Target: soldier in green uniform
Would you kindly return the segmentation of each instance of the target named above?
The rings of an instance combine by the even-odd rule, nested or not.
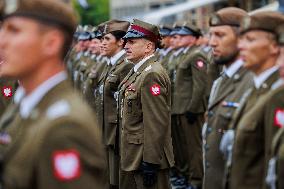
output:
[[[224,166],[225,166],[222,153],[219,150],[220,142],[224,132],[228,130],[228,125],[234,113],[240,102],[240,98],[247,89],[252,86],[252,74],[243,67],[243,62],[239,57],[239,52],[237,47],[239,36],[239,28],[241,21],[247,14],[244,10],[233,7],[228,7],[220,10],[211,16],[209,23],[210,27],[209,32],[210,35],[209,44],[213,48],[214,64],[223,66],[224,70],[223,75],[218,78],[214,83],[209,100],[207,117],[207,121],[204,125],[203,131],[204,149],[204,170],[205,170],[203,182],[203,189],[211,189],[213,185],[215,188],[222,188],[223,184]]]
[[[268,151],[271,145],[272,138],[278,128],[270,125],[265,121],[271,115],[262,112],[261,104],[267,93],[274,89],[273,83],[279,79],[279,75],[277,63],[277,59],[280,53],[280,49],[276,39],[276,27],[284,23],[284,16],[280,13],[269,11],[264,11],[252,15],[243,19],[241,26],[242,35],[238,46],[240,50],[240,55],[244,61],[244,67],[252,71],[254,75],[253,77],[254,85],[244,94],[229,126],[230,129],[223,135],[220,148],[226,156],[227,160],[226,167],[227,167],[225,181],[226,187],[232,189],[249,188],[254,189],[265,188],[265,171],[268,163],[267,159]]]
[[[159,50],[159,60],[162,66],[167,70],[168,62],[169,64],[169,59],[173,52],[174,52],[171,42],[171,36],[172,28],[164,25],[160,27],[160,33],[162,38],[161,41],[162,49]]]
[[[154,54],[160,40],[159,31],[156,26],[135,19],[124,37],[127,41],[125,46],[127,59],[135,64],[135,66],[122,82],[120,86],[119,100],[120,104],[120,159],[120,188],[127,189],[159,188],[166,189],[170,189],[169,176],[169,169],[174,163],[171,135],[170,116],[170,106],[171,96],[170,81],[166,72],[158,62]]]
[[[105,23],[104,28],[103,34],[101,42],[102,50],[102,54],[110,59],[110,63],[111,67],[104,79],[103,84],[102,104],[103,114],[103,139],[105,146],[106,144],[107,151],[109,174],[109,182],[112,188],[118,188],[119,182],[119,158],[118,149],[114,149],[119,147],[117,135],[119,133],[118,122],[118,117],[117,119],[118,112],[117,103],[118,97],[117,93],[119,85],[128,73],[133,66],[133,64],[129,62],[125,61],[124,40],[121,38],[125,35],[130,23],[126,21],[115,20],[111,20]]]
[[[20,89],[22,98],[18,103],[18,114],[16,124],[1,128],[1,146],[5,146],[6,150],[1,153],[1,174],[4,188],[36,188],[41,189],[60,188],[105,188],[105,178],[106,158],[101,141],[102,139],[95,119],[91,111],[88,107],[74,91],[67,79],[67,73],[65,72],[63,60],[71,44],[77,21],[75,14],[70,5],[58,0],[19,0],[15,1],[6,1],[5,16],[0,34],[1,39],[0,46],[4,63],[0,66],[2,75],[19,79],[21,85]]]
[[[175,34],[180,36],[180,43],[184,48],[183,55],[184,53],[184,58],[179,61],[176,67],[173,93],[172,110],[174,128],[173,137],[175,142],[174,148],[179,148],[180,152],[174,157],[185,156],[182,163],[180,162],[182,166],[178,168],[185,178],[193,187],[200,188],[202,183],[203,172],[202,163],[202,141],[201,132],[204,121],[204,115],[207,105],[207,97],[206,93],[207,83],[207,66],[209,62],[205,53],[195,44],[200,35],[201,35],[200,30],[188,23],[185,23]],[[185,143],[180,139],[184,136]]]
[[[278,37],[278,42],[281,46],[280,55],[277,61],[281,67],[279,68],[280,78],[274,85],[274,90],[269,93],[266,98],[267,100],[263,102],[262,106],[264,110],[262,110],[267,116],[266,122],[270,124],[266,127],[276,127],[280,128],[274,136],[272,142],[271,148],[268,148],[269,156],[270,159],[268,167],[266,171],[266,183],[269,189],[284,189],[284,184],[283,180],[284,172],[283,166],[284,160],[284,129],[284,116],[283,118],[284,110],[284,101],[283,97],[284,93],[284,66],[283,62],[284,58],[284,50],[283,46],[284,42],[284,26],[283,24],[277,29]]]

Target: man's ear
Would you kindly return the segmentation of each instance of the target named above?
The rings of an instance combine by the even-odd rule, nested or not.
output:
[[[48,57],[56,55],[61,54],[62,48],[63,48],[64,38],[63,33],[57,30],[48,30],[50,31],[46,31],[43,35],[44,35],[42,45],[43,49],[42,53]]]

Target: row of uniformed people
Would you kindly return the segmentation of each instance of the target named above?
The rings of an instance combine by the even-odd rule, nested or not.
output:
[[[99,126],[102,128],[103,140],[107,152],[108,170],[108,178],[109,188],[150,188],[170,188],[169,179],[169,168],[172,167],[174,162],[172,148],[170,120],[170,102],[171,94],[169,78],[166,72],[158,62],[154,52],[159,45],[160,36],[158,28],[155,26],[135,19],[132,24],[126,21],[115,20],[111,20],[101,24],[97,31],[101,33],[100,40],[100,55],[108,58],[99,74],[96,69],[87,76],[90,77],[92,73],[96,73],[93,83],[88,83],[90,90],[90,98],[86,99],[92,105],[98,117]],[[72,65],[82,64],[70,72],[72,76],[82,74],[82,65],[84,60],[81,58],[74,62],[70,56],[66,62]],[[81,84],[75,86],[84,93],[84,88],[79,87],[85,82],[83,79]],[[90,61],[89,64],[96,65],[96,61]],[[74,77],[73,83],[76,84],[76,79],[81,77]],[[71,55],[77,56],[78,52]]]
[[[211,17],[209,22],[210,26],[209,32],[210,36],[209,44],[213,49],[213,56],[215,64],[223,65],[223,71],[218,79],[214,80],[210,95],[208,107],[207,118],[203,128],[203,141],[204,171],[203,188],[228,188],[232,189],[249,188],[283,188],[282,178],[283,174],[282,160],[283,158],[283,149],[281,152],[281,145],[283,134],[283,109],[284,105],[283,96],[283,77],[279,73],[283,72],[283,54],[281,44],[283,44],[283,33],[284,17],[281,13],[269,11],[261,12],[249,15],[244,11],[240,9],[231,7],[219,10]]]

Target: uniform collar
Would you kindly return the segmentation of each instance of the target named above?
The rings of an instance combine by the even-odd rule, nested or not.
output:
[[[49,79],[45,81],[41,84],[28,95],[23,97],[21,102],[20,103],[20,114],[22,118],[28,118],[30,114],[34,108],[41,100],[45,95],[48,92],[57,85],[63,81],[67,79],[67,73],[62,71],[49,78]]]
[[[277,71],[279,67],[277,66],[272,66],[274,67],[270,68],[263,72],[259,75],[254,75],[253,79],[254,81],[255,86],[258,90],[262,84],[275,72]]]
[[[174,56],[178,56],[184,49],[183,47],[178,49],[173,53]]]
[[[151,55],[150,55],[144,58],[138,63],[134,66],[134,72],[137,72],[138,70],[146,61],[154,56],[154,54],[153,54]]]
[[[243,60],[239,59],[237,60],[231,64],[228,68],[225,66],[224,67],[224,73],[230,78],[241,68],[244,63]]]
[[[110,63],[113,65],[115,65],[120,58],[125,54],[125,50],[122,50],[117,53],[117,54],[110,58]]]

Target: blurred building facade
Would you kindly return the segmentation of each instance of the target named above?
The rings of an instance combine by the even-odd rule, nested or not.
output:
[[[205,30],[208,28],[208,20],[211,14],[215,11],[221,8],[229,6],[236,6],[244,9],[250,11],[257,9],[274,2],[278,0],[110,0],[111,18],[132,20],[130,19],[134,18],[138,18],[150,22],[154,24],[172,24],[176,22],[181,23],[185,21],[190,22]],[[170,13],[157,21],[157,17],[161,16],[162,10],[169,10]],[[195,9],[191,4],[201,4],[202,6],[197,5]],[[186,6],[190,7],[186,10],[184,9],[185,5]],[[176,10],[174,13],[171,9],[170,11],[171,7]],[[182,11],[178,9],[181,7]],[[203,4],[202,1],[207,3]]]

